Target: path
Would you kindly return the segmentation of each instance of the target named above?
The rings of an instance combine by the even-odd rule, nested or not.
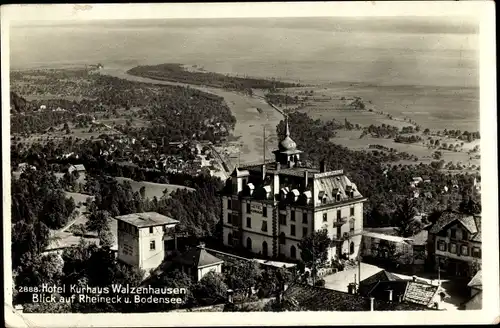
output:
[[[272,158],[272,152],[276,138],[276,126],[283,118],[282,114],[260,97],[254,97],[240,93],[206,86],[194,85],[183,83],[157,80],[135,76],[126,73],[129,68],[117,67],[107,67],[100,70],[100,73],[111,76],[132,81],[162,85],[182,86],[217,95],[225,99],[227,105],[236,119],[236,125],[233,134],[239,141],[242,144],[240,158],[241,164],[247,164],[262,161],[263,155],[263,128],[266,127],[266,159]]]

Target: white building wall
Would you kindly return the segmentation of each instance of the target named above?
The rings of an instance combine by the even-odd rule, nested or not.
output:
[[[162,262],[164,258],[163,226],[156,226],[151,228],[154,232],[150,233],[150,227],[140,228],[139,231],[139,264],[142,269],[147,270],[155,268],[159,266]],[[150,249],[150,244],[153,240],[155,243],[155,249],[153,250]]]
[[[198,271],[197,278],[199,282],[203,277],[203,276],[212,271],[216,273],[222,273],[222,263],[218,264],[201,268],[198,268]]]
[[[118,222],[118,226],[123,225],[123,228],[118,228],[118,259],[130,265],[138,267],[140,265],[139,254],[139,247],[138,232],[135,227],[129,224],[119,221]],[[131,251],[131,254],[128,252]]]
[[[296,250],[296,255],[295,259],[301,259],[301,254],[300,256],[301,251],[298,246],[300,242],[297,240],[295,240],[288,238],[285,239],[285,244],[280,244],[278,240],[278,253],[283,255],[287,257],[287,258],[294,259],[291,255],[291,247],[294,246]]]

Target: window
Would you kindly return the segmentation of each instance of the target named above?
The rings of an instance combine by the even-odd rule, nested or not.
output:
[[[291,221],[295,221],[295,212],[293,209],[291,212]]]
[[[302,222],[303,224],[307,224],[308,222],[307,213],[303,213],[302,218]]]
[[[336,201],[338,201],[338,203],[341,199],[340,193],[339,192],[336,196]]]
[[[350,220],[349,224],[350,228],[350,231],[353,232],[355,228],[355,220]]]
[[[303,238],[306,237],[307,237],[308,233],[308,228],[305,228],[305,226],[302,230],[302,234]]]
[[[441,241],[439,241],[438,244],[438,250],[441,251],[446,251],[446,246],[445,242]]]
[[[268,221],[264,221],[262,222],[262,226],[261,230],[264,232],[267,232],[268,231],[267,222]]]
[[[150,250],[155,250],[155,241],[153,240],[151,241],[150,242]]]
[[[263,212],[263,217],[267,217],[267,206],[263,206],[263,210],[262,208]]]
[[[232,200],[228,198],[227,203],[227,207],[228,209],[232,209]]]
[[[457,252],[457,245],[454,243],[450,243],[450,251],[452,254],[456,254]]]
[[[152,234],[154,229],[152,228],[154,227],[149,227],[149,233]]]
[[[167,227],[165,224],[163,227],[162,225],[163,232],[166,232],[167,231]]]
[[[462,245],[461,248],[461,255],[468,256],[469,254],[469,249],[467,245]]]
[[[295,246],[292,245],[290,251],[290,255],[292,259],[295,259],[296,257],[296,250]]]
[[[468,236],[467,231],[462,230],[462,240],[466,241],[468,240]]]
[[[323,213],[323,222],[327,222],[327,213]]]
[[[337,238],[341,238],[342,232],[341,231],[341,227],[339,227],[341,226],[337,227]]]
[[[246,241],[247,249],[251,251],[252,249],[252,241],[250,237],[248,237]]]
[[[341,219],[341,210],[337,210],[337,221],[340,221]]]
[[[354,216],[355,214],[355,209],[356,208],[352,207],[350,209],[350,216]]]
[[[327,198],[325,197],[323,198],[322,199],[322,203],[325,204],[327,203]]]
[[[473,247],[472,250],[472,256],[476,258],[481,258],[481,249],[478,247]]]
[[[246,211],[247,213],[251,213],[251,208],[250,203],[247,203],[246,206]]]
[[[350,253],[351,255],[354,254],[355,248],[354,242],[351,242],[350,245]]]
[[[279,242],[280,244],[284,244],[287,242],[285,241],[286,239],[284,232],[281,232],[279,236]]]
[[[456,239],[456,231],[455,229],[451,229],[450,234],[452,235],[450,236],[452,239]]]
[[[230,214],[228,214],[228,218],[227,221],[230,225],[232,222],[232,215]]]
[[[280,214],[279,217],[280,218],[279,221],[281,225],[286,225],[286,214]]]
[[[262,253],[264,256],[268,256],[268,246],[266,241],[265,240],[262,244]]]
[[[291,225],[291,229],[290,232],[291,236],[295,236],[296,234],[295,225]]]
[[[229,233],[228,236],[228,245],[233,245],[233,237],[232,233]]]
[[[246,223],[247,228],[251,228],[251,219],[252,218],[248,217],[247,216]]]

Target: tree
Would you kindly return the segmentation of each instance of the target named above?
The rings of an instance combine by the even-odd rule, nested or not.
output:
[[[310,235],[306,237],[301,240],[298,246],[301,251],[301,258],[308,267],[316,268],[317,265],[321,265],[325,263],[328,259],[328,249],[330,248],[332,241],[328,235],[328,231],[326,228],[321,230],[314,232]]]
[[[207,305],[216,304],[222,302],[226,299],[227,290],[227,286],[224,281],[224,276],[221,274],[213,272],[209,272],[203,276],[201,280],[195,285],[193,291],[193,295],[199,305]]]
[[[236,260],[231,262],[227,262],[225,266],[225,271],[224,273],[225,281],[228,287],[229,288],[235,291],[239,291],[243,292],[247,295],[251,295],[250,291],[252,287],[255,287],[260,280],[262,275],[258,262],[254,261],[242,261]]]
[[[98,235],[101,247],[112,247],[114,243],[114,237],[109,228],[105,229],[104,229],[99,232]]]
[[[394,214],[393,219],[396,227],[396,231],[399,236],[405,237],[409,237],[413,236],[421,231],[422,227],[422,223],[416,220],[415,217],[417,213],[414,202],[411,198],[405,197],[398,205],[397,203],[397,208]]]
[[[110,217],[111,217],[110,213],[106,210],[99,210],[90,214],[88,222],[87,220],[87,226],[86,228],[91,231],[96,231],[99,235],[101,231],[105,230],[109,230],[109,223],[111,219]]]

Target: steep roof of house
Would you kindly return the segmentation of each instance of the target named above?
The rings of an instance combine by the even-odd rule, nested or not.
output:
[[[447,211],[443,212],[439,218],[430,229],[429,233],[435,234],[439,233],[448,226],[456,221],[460,222],[464,227],[466,229],[473,235],[481,232],[481,228],[480,219],[480,215],[476,216],[468,215],[451,211]]]
[[[182,264],[198,268],[223,263],[224,261],[210,254],[202,247],[195,247],[182,254],[174,259],[173,261]]]
[[[360,282],[360,285],[370,286],[381,281],[398,281],[403,280],[403,279],[391,273],[384,270],[381,271],[365,279]]]
[[[354,192],[353,197],[354,199],[363,197],[358,190],[356,185],[350,181],[348,177],[341,171],[337,171],[339,173],[335,175],[336,171],[328,172],[313,175],[314,177],[314,190],[325,191],[326,198],[326,202],[328,203],[336,201],[336,194],[334,194],[333,190],[336,190],[340,196],[340,201],[350,200],[348,193],[351,189]]]
[[[302,284],[292,284],[285,292],[283,297],[287,299],[292,300],[306,310],[315,311],[370,311],[370,298],[329,289]],[[409,303],[389,302],[374,300],[374,311],[403,311],[428,310],[424,307]]]
[[[409,281],[403,300],[412,303],[428,306],[437,292],[440,287],[427,284],[417,282]]]
[[[478,289],[482,289],[482,270],[479,270],[476,274],[467,285],[469,287],[473,287]]]

